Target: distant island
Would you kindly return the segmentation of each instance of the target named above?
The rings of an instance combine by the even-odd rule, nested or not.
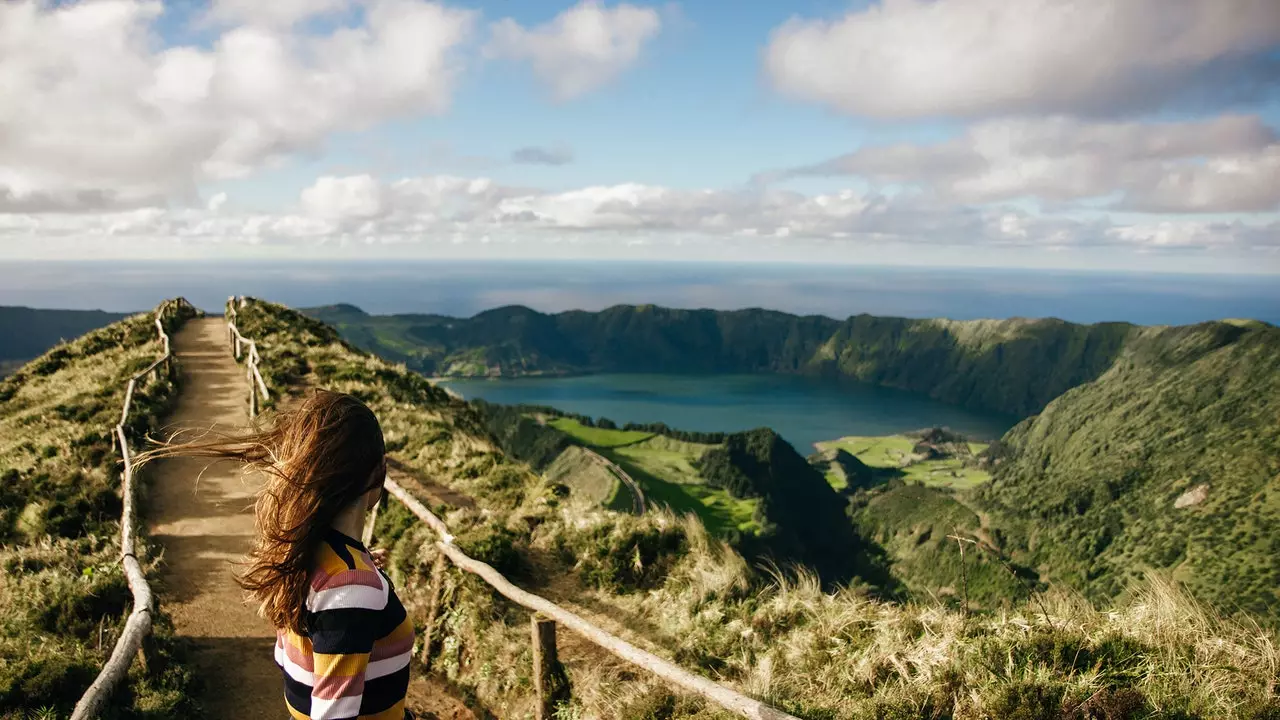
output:
[[[38,309],[21,306],[0,306],[0,378],[15,370],[27,361],[39,356],[51,347],[61,341],[71,341],[90,331],[107,325],[129,316],[125,313],[88,310]]]

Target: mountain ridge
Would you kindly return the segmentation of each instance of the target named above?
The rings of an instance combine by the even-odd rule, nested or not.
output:
[[[616,305],[601,311],[572,310],[548,315],[519,305],[498,307],[466,318],[421,314],[370,315],[352,305],[306,308],[302,312],[334,325],[347,341],[429,375],[458,377],[584,374],[598,372],[758,372],[840,377],[916,392],[957,405],[1023,417],[1038,411],[1063,392],[1099,376],[1109,367],[1138,325],[1116,322],[1082,325],[1054,318],[986,320],[917,319],[859,314],[840,320],[820,315],[798,315],[757,308],[730,311],[673,309],[654,305]]]

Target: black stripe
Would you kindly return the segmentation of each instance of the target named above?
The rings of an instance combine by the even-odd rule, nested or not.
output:
[[[365,681],[361,707],[361,715],[370,715],[384,711],[405,699],[410,678],[410,665],[405,667],[389,675]]]
[[[383,611],[360,608],[343,608],[310,613],[308,617],[309,635],[313,648],[313,652],[328,654],[350,654],[370,652],[379,634]]]
[[[396,630],[407,617],[407,613],[403,605],[392,591],[389,595],[388,603],[386,607],[380,615],[379,620],[380,625],[379,639],[384,638]]]
[[[347,543],[343,541],[344,535],[331,530],[332,535],[325,537],[327,543],[338,556],[346,565],[348,569],[355,569],[355,562],[350,549]]]
[[[295,680],[285,673],[284,678],[285,701],[296,711],[306,717],[310,717],[312,687],[304,683]]]

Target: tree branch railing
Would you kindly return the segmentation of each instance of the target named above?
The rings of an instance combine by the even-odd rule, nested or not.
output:
[[[517,587],[491,566],[468,556],[457,546],[446,524],[414,496],[389,477],[385,481],[386,490],[439,536],[436,546],[457,568],[478,577],[509,600],[535,613],[535,627],[544,631],[534,633],[536,643],[541,634],[543,643],[549,642],[554,659],[554,629],[548,634],[545,629],[546,620],[539,621],[539,614],[569,628],[586,640],[628,662],[661,678],[674,687],[699,695],[715,704],[750,720],[800,720],[794,716],[693,673],[642,649],[592,624],[586,620],[546,599]],[[243,339],[234,325],[236,298],[228,301],[229,333],[232,339],[233,352],[238,350],[237,341],[250,344],[251,369],[256,372],[256,349],[251,341]],[[538,707],[537,718],[550,717],[549,707]],[[546,688],[538,687],[540,701],[547,695]],[[535,659],[540,654],[535,646]]]
[[[115,688],[126,675],[129,667],[152,629],[152,614],[153,594],[136,554],[136,528],[137,522],[136,487],[131,454],[125,429],[131,408],[135,389],[146,379],[155,380],[162,371],[167,379],[172,376],[172,355],[169,336],[165,330],[163,320],[166,309],[190,304],[184,299],[166,301],[156,311],[155,325],[164,350],[159,358],[128,381],[119,423],[114,427],[113,442],[117,445],[123,461],[122,486],[121,559],[128,586],[132,594],[133,608],[106,664],[78,702],[71,716],[71,720],[86,720],[97,716]]]
[[[249,348],[246,358],[246,372],[249,389],[249,416],[251,420],[259,414],[262,404],[271,398],[258,366],[260,358],[255,341],[244,337],[240,332],[236,324],[238,318],[236,307],[243,307],[247,301],[247,297],[229,297],[226,308],[227,314],[228,339],[235,359],[239,361],[245,347]]]

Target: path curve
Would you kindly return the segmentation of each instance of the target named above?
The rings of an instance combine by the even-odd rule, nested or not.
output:
[[[273,660],[274,628],[244,601],[244,593],[234,581],[234,573],[251,547],[254,525],[252,505],[259,480],[243,475],[235,463],[213,463],[197,458],[174,458],[156,462],[148,474],[151,537],[165,548],[160,593],[163,608],[173,620],[176,634],[192,642],[191,668],[198,677],[204,717],[239,718],[284,716],[282,675]],[[242,431],[247,423],[247,388],[243,368],[235,363],[226,346],[226,324],[219,316],[189,320],[172,340],[182,371],[177,404],[166,425],[173,429],[216,429],[226,432]]]

